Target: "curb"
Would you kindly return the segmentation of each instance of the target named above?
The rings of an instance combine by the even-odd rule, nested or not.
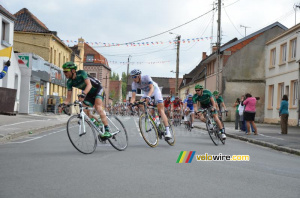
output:
[[[34,134],[47,130],[54,128],[59,127],[66,125],[66,123],[60,123],[62,124],[58,124],[44,127],[32,129],[28,129],[24,131],[15,133],[11,133],[5,136],[0,137],[0,143],[6,143],[10,141],[14,140],[20,137],[26,136],[30,134],[30,135]],[[30,133],[31,132],[33,133]]]
[[[232,138],[237,139],[248,142],[262,146],[270,148],[276,150],[288,153],[293,154],[300,156],[300,150],[298,150],[286,147],[276,145],[276,144],[266,142],[258,140],[248,138],[240,136],[227,133],[226,134],[227,136]],[[198,129],[206,130],[206,128],[198,126],[195,126],[195,128],[200,128]]]

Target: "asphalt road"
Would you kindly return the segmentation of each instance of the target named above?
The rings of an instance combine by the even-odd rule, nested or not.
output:
[[[125,151],[117,151],[108,144],[99,144],[95,152],[90,155],[81,154],[72,146],[68,138],[64,127],[54,129],[5,144],[0,145],[0,198],[17,198],[21,197],[40,198],[54,198],[113,197],[234,197],[300,197],[300,156],[283,153],[263,147],[228,138],[225,145],[214,146],[207,133],[198,129],[194,129],[190,132],[185,131],[184,127],[176,127],[176,141],[175,146],[170,146],[164,141],[160,141],[156,148],[151,148],[144,142],[137,129],[137,117],[121,117],[129,135],[129,145]],[[196,161],[196,155],[203,155],[207,153],[211,155],[250,155],[250,161]],[[197,151],[191,163],[176,163],[181,151]]]

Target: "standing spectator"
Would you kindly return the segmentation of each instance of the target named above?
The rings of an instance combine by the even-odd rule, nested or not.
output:
[[[238,125],[241,131],[241,124],[240,120],[239,109],[240,100],[241,99],[237,98],[235,104],[234,102],[234,106],[232,106],[236,109],[235,122],[235,130],[239,130],[238,127]]]
[[[288,109],[288,97],[287,95],[283,95],[283,96],[280,107],[279,111],[279,115],[281,118],[281,134],[287,134],[288,130],[288,118],[289,114]]]
[[[6,74],[8,70],[8,68],[10,65],[10,60],[8,60],[5,64],[5,65],[2,72],[0,74],[0,79],[4,78],[4,77]]]
[[[257,99],[250,94],[248,92],[245,96],[246,100],[242,102],[242,106],[245,105],[246,105],[244,113],[244,118],[246,122],[247,130],[248,131],[247,135],[250,135],[251,133],[250,128],[250,124],[252,124],[255,131],[254,130],[254,135],[257,135],[257,128],[254,122],[256,110],[256,103]]]

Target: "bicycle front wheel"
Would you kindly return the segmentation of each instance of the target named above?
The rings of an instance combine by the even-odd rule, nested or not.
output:
[[[140,132],[143,138],[147,144],[151,147],[156,147],[158,144],[158,132],[154,122],[150,119],[148,115],[142,114],[139,119],[139,124]]]
[[[97,144],[96,134],[88,119],[85,119],[83,123],[83,119],[78,116],[80,115],[75,115],[71,117],[70,117],[67,123],[67,133],[70,140],[73,146],[80,152],[84,154],[90,154],[94,152],[96,148]]]
[[[174,131],[172,126],[169,120],[168,119],[169,129],[169,130],[172,136],[172,139],[166,140],[169,145],[173,146],[175,143],[175,131]]]
[[[220,140],[218,132],[218,127],[217,129],[215,125],[213,129],[210,128],[211,122],[211,120],[207,118],[206,121],[206,125],[208,133],[211,139],[216,146],[218,146]]]
[[[122,151],[126,149],[128,145],[128,137],[127,132],[122,122],[115,116],[107,116],[108,123],[112,137],[108,139],[108,140],[112,146],[116,149],[120,151]]]

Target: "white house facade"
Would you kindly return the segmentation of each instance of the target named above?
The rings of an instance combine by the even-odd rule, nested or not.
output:
[[[15,101],[14,110],[16,113],[19,109],[20,88],[21,80],[21,73],[19,68],[17,59],[12,49],[10,61],[11,61],[11,65],[8,69],[8,71],[4,77],[4,78],[0,79],[0,88],[7,89],[5,90],[14,89],[16,90],[16,96]],[[0,30],[0,40],[1,38],[0,50],[13,46],[14,27],[14,23],[15,17],[11,14],[4,8],[0,5],[0,23],[1,21]],[[4,64],[8,59],[9,61],[9,57],[0,57],[0,72],[4,69]]]
[[[290,126],[295,126],[299,125],[299,74],[300,72],[298,60],[300,59],[300,23],[271,40],[266,43],[265,60],[266,77],[265,102],[265,116],[264,121],[267,123],[279,123],[280,119],[279,114],[279,110],[283,95],[287,95],[289,100],[288,99],[289,107],[289,118],[288,122]]]

